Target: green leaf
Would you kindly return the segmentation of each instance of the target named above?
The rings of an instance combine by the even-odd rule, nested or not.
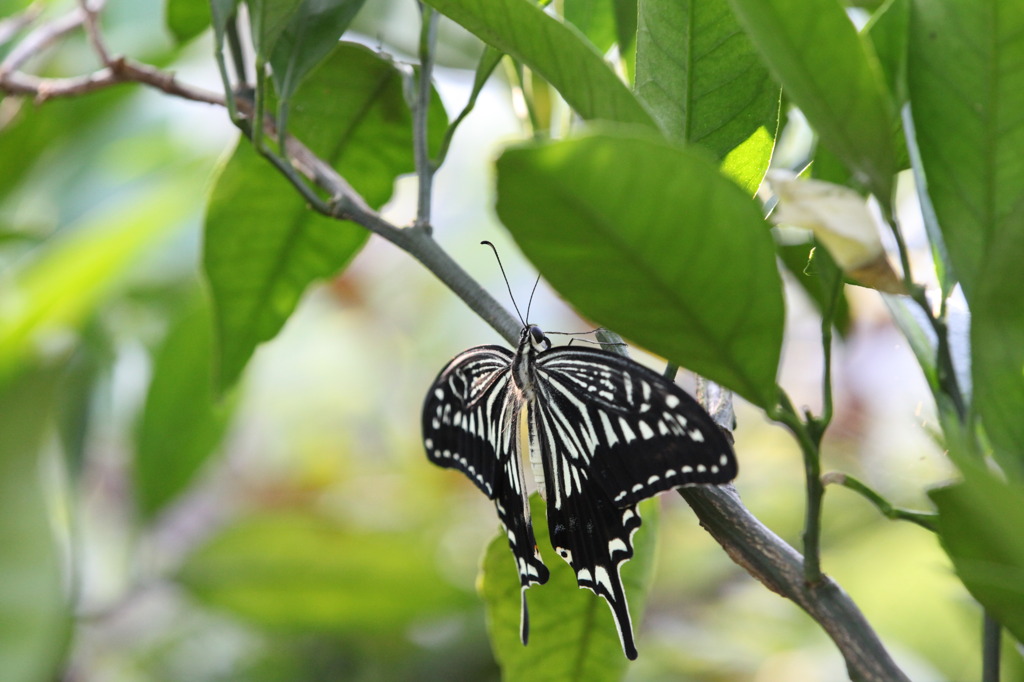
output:
[[[134,473],[137,503],[144,517],[151,518],[184,489],[220,441],[228,421],[230,404],[215,404],[213,374],[213,341],[210,309],[205,299],[198,297],[175,319],[154,359],[153,374],[137,434]]]
[[[985,431],[993,447],[993,455],[1008,476],[1019,482],[1024,480],[1024,404],[1024,293],[1019,285],[1024,258],[1024,214],[1015,226],[1006,225],[1006,231],[994,238],[971,300],[971,367],[974,407],[981,416]]]
[[[306,0],[247,0],[249,11],[253,43],[258,57],[268,60],[273,52],[280,36],[286,29],[299,7]]]
[[[311,282],[337,274],[366,241],[369,232],[350,223],[329,220],[311,211],[294,188],[243,141],[223,170],[210,199],[207,216],[204,264],[213,294],[219,347],[219,387],[226,387],[236,380],[257,345],[276,335]],[[414,170],[411,119],[402,94],[401,78],[394,66],[360,45],[341,44],[312,72],[292,100],[290,129],[323,159],[333,164],[372,207],[380,207],[392,194],[395,177]],[[429,138],[433,148],[438,147],[448,121],[436,93],[431,104]]]
[[[0,380],[27,358],[33,356],[49,342],[66,338],[66,331],[79,327],[146,253],[167,236],[168,230],[180,226],[190,207],[181,203],[175,193],[151,192],[142,194],[129,205],[123,205],[114,210],[99,212],[74,229],[62,232],[6,272],[4,284],[0,289]]]
[[[943,546],[953,562],[958,575],[976,600],[1020,641],[1024,641],[1024,545],[1019,540],[1019,530],[1024,524],[1024,488],[1000,481],[986,471],[979,469],[970,472],[964,482],[931,491],[930,496],[939,510],[938,527]]]
[[[605,601],[588,590],[579,588],[573,570],[550,548],[544,505],[538,494],[531,495],[531,513],[534,530],[543,559],[550,571],[549,582],[528,589],[530,633],[528,647],[520,642],[520,620],[521,586],[505,533],[499,533],[487,548],[481,568],[481,592],[487,606],[488,626],[495,655],[501,665],[504,681],[596,682],[621,679],[628,662],[622,651],[612,615]],[[642,614],[652,575],[658,514],[656,501],[646,501],[639,506],[644,523],[634,537],[634,557],[622,566],[621,574],[635,630],[640,630]]]
[[[952,264],[973,309],[978,276],[989,267],[986,260],[999,234],[1020,229],[1024,219],[1024,167],[1020,162],[1024,141],[1024,123],[1018,115],[1024,107],[1024,70],[1018,68],[1024,58],[1024,5],[993,0],[950,0],[940,3],[915,1],[912,6],[908,63],[908,83],[918,146],[929,196],[939,221]]]
[[[196,37],[211,25],[211,6],[209,0],[167,0],[165,7],[165,20],[170,33],[179,44],[185,43]]]
[[[763,179],[770,163],[775,146],[775,136],[777,132],[777,124],[770,131],[764,127],[759,128],[751,134],[749,138],[730,151],[720,165],[721,171],[724,175],[732,179],[751,196],[755,194]]]
[[[70,636],[70,610],[64,595],[64,578],[39,475],[40,450],[57,389],[59,371],[23,367],[19,374],[0,386],[0,547],[4,548],[0,555],[0,679],[11,682],[35,682],[55,679]]]
[[[717,0],[644,0],[639,6],[636,77],[635,90],[672,142],[701,144],[720,160],[762,127],[767,128],[773,137],[777,127],[780,95],[778,85],[774,83],[727,5]],[[762,160],[766,169],[771,148]]]
[[[617,39],[616,19],[612,0],[564,0],[563,7],[563,13],[566,20],[571,23],[602,53],[606,53]]]
[[[277,39],[270,60],[275,85],[280,103],[288,102],[306,75],[336,47],[339,39],[366,0],[302,0]]]
[[[508,149],[498,161],[498,214],[524,252],[550,282],[582,314],[678,364],[730,388],[759,406],[770,407],[776,400],[775,378],[782,340],[783,301],[771,235],[756,204],[700,154],[653,139],[605,134],[546,144],[534,143]]]
[[[187,559],[178,578],[191,594],[205,604],[230,612],[257,625],[283,632],[317,631],[337,633],[400,636],[411,623],[473,606],[474,596],[457,589],[438,572],[436,540],[413,532],[391,533],[355,533],[325,518],[299,512],[284,512],[251,516],[222,531]]]
[[[638,16],[638,0],[612,0],[616,21],[616,31],[619,50],[626,71],[629,76],[628,80],[632,82],[635,71],[637,26]]]
[[[633,123],[655,127],[649,113],[603,60],[602,55],[574,27],[561,23],[528,0],[426,0],[428,4],[463,26],[482,40],[527,65],[551,84],[583,119]]]
[[[729,0],[737,18],[771,70],[782,84],[787,97],[803,112],[823,143],[853,171],[859,182],[868,187],[885,206],[890,203],[896,164],[896,155],[893,135],[896,111],[888,95],[876,55],[856,30],[840,4],[834,0]]]
[[[887,0],[883,6],[876,11],[863,29],[863,33],[871,42],[878,57],[890,93],[897,104],[902,105],[906,100],[906,70],[908,29],[910,10],[910,0]]]
[[[999,461],[1010,475],[1024,478],[1024,422],[1018,417],[1024,406],[1024,291],[1014,284],[1020,280],[1020,264],[1024,256],[1024,171],[1019,150],[1024,149],[1024,122],[1018,113],[1024,109],[1024,72],[1018,67],[1024,60],[1024,7],[1012,2],[951,0],[943,3],[913,2],[911,15],[908,82],[921,169],[956,278],[961,282],[971,310],[972,372],[975,404]]]
[[[368,233],[361,228],[326,218],[311,211],[294,188],[255,152],[246,140],[242,140],[221,173],[209,202],[205,228],[204,264],[216,310],[219,367],[217,385],[222,390],[234,383],[258,344],[275,336],[295,308],[306,287],[314,281],[329,277],[340,271],[366,241]]]

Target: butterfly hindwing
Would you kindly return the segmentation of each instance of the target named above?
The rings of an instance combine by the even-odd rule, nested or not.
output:
[[[506,532],[516,563],[522,589],[546,582],[549,574],[539,555],[531,522],[520,455],[518,419],[521,407],[509,392],[511,351],[499,346],[482,346],[467,350],[452,360],[441,372],[430,388],[423,412],[424,443],[429,459],[440,466],[459,470],[493,501]],[[521,636],[525,642],[527,634],[525,600],[524,592]]]
[[[606,600],[612,612],[624,652],[631,661],[637,657],[627,600],[620,576],[621,565],[633,556],[632,535],[640,526],[640,517],[634,504],[621,509],[612,504],[604,490],[589,475],[582,460],[574,458],[558,447],[564,434],[559,415],[546,400],[530,406],[532,441],[540,451],[544,467],[544,480],[550,541],[556,553],[567,561],[576,574],[578,585],[589,589]]]

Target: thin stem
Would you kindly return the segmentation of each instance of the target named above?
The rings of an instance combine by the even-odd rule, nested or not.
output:
[[[421,5],[422,22],[419,45],[420,67],[416,95],[413,101],[413,121],[414,155],[418,184],[418,205],[415,226],[429,231],[431,222],[432,185],[434,169],[429,155],[428,142],[428,120],[432,89],[432,73],[437,32],[438,14],[431,8]]]
[[[227,22],[225,29],[225,34],[229,48],[236,77],[239,86],[243,86],[248,83],[248,77],[245,58],[237,23],[237,15]]]
[[[822,484],[827,485],[839,485],[858,493],[874,505],[886,518],[911,522],[933,532],[937,532],[936,522],[937,514],[911,510],[894,506],[881,495],[859,480],[847,474],[838,472],[830,472],[822,476]]]
[[[803,421],[793,407],[790,399],[785,393],[780,391],[780,399],[778,407],[772,412],[772,418],[786,426],[796,438],[801,449],[804,461],[806,501],[804,529],[802,535],[804,554],[804,578],[809,585],[813,585],[822,579],[820,564],[820,524],[822,503],[824,488],[820,479],[820,433],[814,435],[808,424]],[[808,422],[813,421],[808,415]]]
[[[822,338],[823,362],[822,401],[823,406],[821,417],[817,420],[822,434],[831,422],[833,416],[834,406],[832,383],[832,348],[834,321],[834,313],[838,299],[841,295],[844,284],[841,277],[835,277],[830,303],[827,309],[827,313],[822,316],[821,334]]]
[[[477,67],[473,88],[466,104],[456,118],[451,122],[447,128],[438,153],[432,164],[436,170],[441,165],[447,156],[454,135],[461,123],[473,110],[480,93],[483,87],[504,55],[499,51],[490,46],[485,46],[484,50]]]
[[[17,70],[30,58],[43,51],[65,35],[81,26],[85,20],[86,14],[83,8],[79,7],[62,17],[51,22],[43,24],[34,29],[17,44],[13,47],[0,64],[0,83],[4,82],[8,74]]]
[[[987,609],[984,613],[983,628],[983,661],[982,682],[1000,682],[1000,660],[1001,626]]]

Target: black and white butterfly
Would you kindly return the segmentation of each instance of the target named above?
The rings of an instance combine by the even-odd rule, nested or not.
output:
[[[628,605],[619,574],[621,565],[633,556],[632,535],[642,524],[635,504],[659,492],[689,484],[723,484],[736,477],[737,463],[729,440],[699,404],[678,386],[652,370],[613,352],[575,346],[552,347],[548,338],[537,326],[525,325],[515,352],[498,345],[477,346],[461,353],[448,363],[430,387],[423,409],[423,437],[429,459],[440,466],[459,469],[494,502],[516,561],[522,587],[521,640],[526,644],[528,631],[525,589],[545,582],[549,574],[538,552],[532,528],[520,449],[520,419],[528,423],[529,459],[537,486],[546,500],[549,531],[552,547],[575,571],[578,583],[604,598],[612,610],[624,652],[631,660],[637,657]]]

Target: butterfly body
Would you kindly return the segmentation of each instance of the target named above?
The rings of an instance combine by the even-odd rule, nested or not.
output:
[[[727,438],[689,394],[657,373],[621,355],[597,349],[567,346],[553,348],[538,326],[525,325],[515,352],[499,346],[479,346],[460,353],[441,371],[428,393],[423,412],[424,442],[429,459],[441,466],[459,469],[493,501],[508,536],[523,590],[521,636],[525,644],[528,632],[525,589],[545,582],[549,574],[538,553],[531,523],[521,453],[520,419],[527,420],[529,460],[535,481],[546,502],[550,538],[553,548],[575,571],[578,583],[603,597],[610,605],[626,657],[636,658],[631,621],[618,570],[633,555],[632,536],[642,523],[635,503],[662,491],[684,485],[725,483],[736,476],[736,461]]]

